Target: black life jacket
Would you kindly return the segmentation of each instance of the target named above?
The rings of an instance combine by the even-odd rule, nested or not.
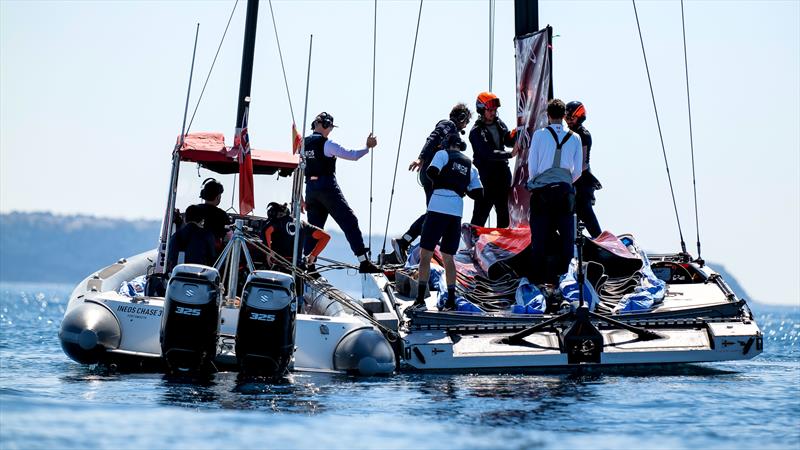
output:
[[[448,156],[448,161],[442,169],[434,184],[434,189],[448,189],[453,191],[461,197],[464,197],[470,182],[472,163],[470,159],[459,150],[447,150]]]
[[[327,138],[316,132],[311,135],[304,138],[304,155],[306,164],[305,173],[305,177],[322,176],[334,176],[336,169],[336,157],[329,157],[324,155],[324,145],[327,140]]]
[[[292,257],[294,246],[294,239],[296,227],[294,219],[290,214],[282,217],[269,219],[262,230],[261,235],[265,237],[266,231],[269,227],[273,228],[271,236],[271,249],[280,255],[288,259]]]

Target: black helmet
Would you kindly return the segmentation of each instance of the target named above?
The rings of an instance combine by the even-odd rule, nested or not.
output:
[[[458,134],[449,134],[444,140],[442,144],[443,148],[447,150],[451,149],[451,148],[455,147],[461,151],[466,150],[466,143],[462,140]]]
[[[578,124],[582,124],[586,119],[586,111],[584,106],[581,102],[577,101],[572,101],[566,104],[566,118],[574,118]]]
[[[205,200],[214,200],[216,197],[224,192],[224,188],[222,184],[213,178],[208,178],[202,183],[202,188],[200,193],[200,197]]]

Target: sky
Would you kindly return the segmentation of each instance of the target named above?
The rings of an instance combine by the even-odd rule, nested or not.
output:
[[[34,1],[0,0],[0,212],[37,211],[110,217],[160,219],[166,201],[172,147],[181,129],[197,22],[200,28],[190,105],[191,115],[235,1]],[[685,18],[700,237],[704,259],[724,265],[759,302],[800,305],[800,21],[800,0],[763,1],[685,1]],[[596,212],[603,228],[618,234],[632,233],[644,249],[655,252],[678,252],[680,242],[631,1],[540,1],[540,25],[554,26],[553,60],[555,97],[585,102],[588,114],[586,125],[593,135],[592,168],[605,187],[597,193]],[[399,161],[388,235],[401,233],[424,208],[423,191],[407,168],[436,122],[458,101],[474,107],[475,95],[489,88],[489,50],[488,1],[429,1],[424,2],[402,141],[400,133],[419,3],[415,1],[379,1],[377,9],[376,71],[374,131],[380,143],[374,151],[372,233],[384,236],[395,161]],[[278,1],[273,4],[296,123],[302,128],[309,43],[313,35],[307,114],[308,122],[321,110],[333,114],[339,126],[330,137],[348,148],[361,148],[372,126],[373,1]],[[684,237],[690,253],[697,255],[680,1],[637,1],[637,6]],[[289,151],[292,119],[267,0],[262,0],[259,13],[249,130],[253,147]],[[190,131],[220,131],[233,141],[246,4],[242,0],[236,10]],[[496,1],[493,90],[502,100],[499,116],[507,123],[515,123],[515,86],[513,1]],[[337,177],[366,234],[370,229],[370,156],[357,162],[339,161]],[[256,180],[256,213],[263,215],[268,201],[289,199],[289,183],[268,177]],[[212,173],[183,165],[178,207],[195,202],[201,181]],[[235,203],[233,177],[219,177],[227,187],[223,207]],[[471,216],[472,201],[466,201],[464,216]]]

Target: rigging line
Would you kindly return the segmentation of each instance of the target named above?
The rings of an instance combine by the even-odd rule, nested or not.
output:
[[[421,18],[422,9],[424,0],[420,0],[420,2],[414,42],[407,86],[407,91],[405,99],[397,150],[391,191],[383,242],[382,247],[382,252],[386,245],[389,224],[393,203],[393,198],[395,191],[396,179],[405,121],[408,101],[415,57],[416,47],[417,47],[418,35]],[[383,261],[381,261],[381,265],[383,265]]]
[[[372,101],[371,124],[370,130],[372,135],[374,133],[375,111],[375,91],[376,69],[376,58],[377,14],[377,0],[374,0],[374,7],[373,30],[373,48],[372,81]],[[373,184],[374,162],[374,151],[370,151],[370,163],[369,216],[368,247],[370,254],[372,250],[371,244],[372,242],[372,232],[373,200]]]
[[[686,42],[685,24],[684,15],[684,2],[681,0],[681,14],[683,37],[684,60],[685,66],[687,105],[689,125],[689,131],[692,167],[692,177],[694,200],[696,231],[697,258],[701,261],[701,248],[699,232],[699,221],[697,199],[697,193],[695,169],[695,163],[693,141],[692,119],[690,97],[688,67],[688,60]]]
[[[304,171],[306,166],[305,153],[305,139],[302,139],[299,154],[299,163],[294,175],[296,180],[296,191],[293,192],[293,206],[292,210],[295,215],[295,229],[301,231],[302,227],[300,218],[301,214],[301,201],[304,175]],[[306,130],[306,125],[308,106],[308,99],[310,80],[311,59],[313,43],[313,33],[309,40],[309,47],[306,84],[302,129]],[[293,275],[297,275],[297,269],[299,242],[300,232],[296,232],[294,237],[292,263],[293,265]]]
[[[673,205],[679,233],[682,252],[686,254],[686,247],[682,232],[678,210],[666,153],[661,126],[659,118],[648,64],[637,10],[635,4],[635,0],[632,0],[633,7],[644,60],[652,100],[662,149]]]
[[[495,0],[489,0],[489,37],[488,41],[489,49],[489,62],[488,66],[489,71],[488,78],[488,89],[491,93],[493,82],[493,70],[494,48],[494,41],[495,19]]]
[[[286,91],[288,101],[292,118],[293,124],[295,123],[295,118],[288,84],[288,80],[286,75],[284,61],[282,55],[281,47],[278,35],[276,22],[274,13],[272,5],[272,0],[269,0],[269,4],[273,27],[277,45],[281,67],[283,75]]]
[[[220,52],[222,45],[224,41],[239,0],[236,0],[230,15],[227,23],[211,65],[206,79],[198,99],[186,131],[187,134],[190,129],[198,109],[207,85],[209,81],[218,56]]]

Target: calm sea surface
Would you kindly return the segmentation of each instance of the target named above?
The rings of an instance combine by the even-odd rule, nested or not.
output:
[[[205,380],[174,379],[158,374],[117,374],[78,365],[63,355],[57,336],[71,286],[0,283],[0,449],[59,448],[353,448],[376,447],[405,448],[779,448],[800,449],[800,310],[796,307],[752,306],[765,333],[765,353],[751,361],[690,366],[672,372],[656,371],[584,375],[397,375],[386,378],[357,378],[337,375],[293,374],[281,385],[238,380],[235,373],[218,373]]]

